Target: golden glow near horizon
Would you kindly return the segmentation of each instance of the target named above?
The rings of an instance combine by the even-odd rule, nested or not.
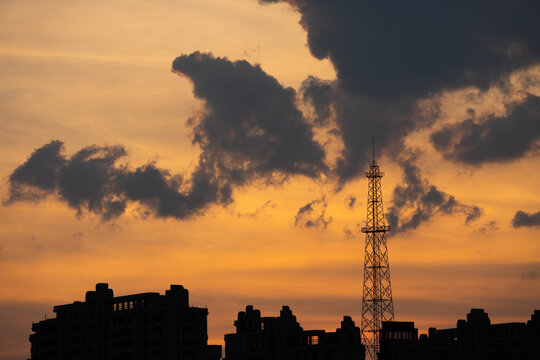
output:
[[[28,357],[31,323],[52,312],[52,306],[79,300],[98,282],[107,282],[117,295],[151,291],[164,292],[170,284],[183,284],[189,291],[193,306],[209,306],[209,343],[222,343],[224,333],[232,331],[235,315],[249,303],[262,310],[263,315],[276,315],[282,305],[290,305],[304,328],[336,329],[343,315],[351,315],[358,325],[361,317],[363,238],[357,227],[364,222],[367,182],[363,178],[350,182],[339,193],[330,185],[297,176],[278,186],[254,185],[234,190],[234,203],[226,207],[211,206],[205,214],[189,220],[143,218],[133,204],[125,215],[110,224],[86,213],[79,218],[63,203],[49,197],[36,204],[23,202],[0,208],[0,329],[4,335],[0,340],[0,360]],[[253,0],[226,2],[218,0],[96,1],[11,1],[0,3],[0,166],[2,199],[7,195],[7,177],[37,148],[55,138],[64,141],[68,155],[87,145],[123,144],[129,152],[128,164],[133,167],[155,160],[159,166],[185,175],[194,167],[199,153],[184,122],[202,105],[192,94],[192,83],[170,72],[174,57],[198,50],[258,64],[283,85],[297,89],[308,75],[334,80],[335,74],[330,62],[316,60],[308,51],[305,31],[298,25],[299,15],[285,5],[264,6]],[[464,203],[480,205],[485,213],[479,221],[466,227],[463,216],[436,216],[417,230],[389,237],[390,262],[396,319],[415,321],[420,328],[452,326],[473,307],[484,307],[494,322],[527,320],[535,307],[540,308],[540,245],[538,229],[512,229],[510,221],[516,210],[540,211],[540,197],[538,156],[498,165],[465,167],[443,160],[430,146],[427,133],[417,132],[406,140],[422,150],[421,163],[429,180]],[[300,207],[324,196],[328,204],[325,217],[333,219],[326,229],[296,227],[293,220]],[[462,93],[448,93],[441,99],[447,122],[465,118],[468,105]],[[386,175],[382,184],[386,210],[391,204],[392,189],[401,181],[401,169],[384,157],[379,162]],[[501,94],[486,94],[481,105],[505,111],[495,100]],[[358,198],[354,207],[346,205],[349,195]]]

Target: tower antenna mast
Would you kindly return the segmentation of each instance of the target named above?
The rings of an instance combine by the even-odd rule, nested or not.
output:
[[[373,161],[365,175],[368,179],[368,193],[366,226],[361,229],[366,235],[365,242],[362,309],[362,320],[361,324],[362,342],[366,347],[366,359],[376,360],[379,352],[379,334],[383,321],[389,321],[394,320],[394,313],[391,286],[386,234],[391,229],[385,223],[382,195],[381,179],[384,175],[375,161],[375,151],[374,138],[372,138],[373,150]]]
[[[375,144],[374,137],[372,137],[372,141],[373,153],[373,164],[375,164]]]

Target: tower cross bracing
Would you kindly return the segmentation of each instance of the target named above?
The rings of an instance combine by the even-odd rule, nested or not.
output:
[[[366,226],[361,229],[366,235],[365,248],[361,328],[362,334],[362,341],[366,348],[366,359],[376,360],[379,349],[379,337],[382,321],[389,321],[394,319],[394,315],[386,234],[391,228],[385,224],[382,196],[381,179],[384,175],[374,159],[368,170],[365,174],[368,179],[368,193]]]

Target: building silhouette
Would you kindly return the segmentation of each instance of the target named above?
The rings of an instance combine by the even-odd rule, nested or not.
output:
[[[323,330],[303,330],[288,306],[283,306],[278,317],[261,317],[260,311],[248,305],[245,311],[238,312],[238,318],[234,323],[236,329],[235,333],[225,335],[225,360],[339,360],[365,360],[365,348],[361,343],[360,330],[348,315],[344,317],[340,327],[334,332],[327,332]]]
[[[438,330],[430,327],[428,335],[424,334],[419,337],[413,322],[383,322],[380,334],[380,347],[379,360],[430,360],[434,359],[447,360],[459,360],[463,359],[472,360],[515,360],[536,360],[540,359],[540,310],[535,310],[528,323],[514,323],[492,324],[486,312],[482,309],[472,309],[467,316],[467,320],[458,320],[456,328]]]
[[[207,324],[208,308],[189,307],[189,292],[180,285],[171,285],[164,295],[152,292],[114,297],[113,292],[106,283],[97,283],[95,291],[88,291],[84,302],[76,301],[71,304],[55,306],[56,318],[49,319],[33,323],[32,328],[34,333],[30,335],[31,349],[31,359],[37,360],[54,359],[90,359],[94,360],[155,359],[174,359],[219,360],[221,356],[221,345],[207,345]]]

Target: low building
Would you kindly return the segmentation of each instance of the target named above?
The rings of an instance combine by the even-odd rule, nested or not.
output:
[[[283,306],[279,317],[261,317],[261,312],[248,305],[245,311],[239,312],[238,317],[234,324],[236,328],[236,333],[225,335],[225,360],[338,360],[365,360],[365,347],[361,344],[360,335],[360,330],[349,316],[345,316],[336,332],[327,332],[323,330],[303,330],[288,306]]]
[[[221,356],[221,345],[207,345],[207,324],[208,308],[189,307],[189,292],[180,285],[173,285],[162,295],[153,292],[114,297],[113,292],[106,283],[98,283],[95,291],[88,291],[84,302],[76,301],[71,304],[55,306],[56,318],[40,321],[32,325],[33,332],[30,336],[32,360],[60,359],[119,360],[136,359],[174,359],[219,360]]]
[[[527,360],[540,360],[540,311],[536,309],[527,323],[514,323],[492,324],[487,313],[482,309],[472,309],[467,316],[467,320],[458,320],[456,328],[446,329],[440,329],[430,328],[428,334],[424,334],[419,337],[413,322],[383,322],[380,334],[380,347],[379,360],[407,360],[411,359],[424,360],[438,359],[443,360],[477,359],[504,360],[520,359]]]

